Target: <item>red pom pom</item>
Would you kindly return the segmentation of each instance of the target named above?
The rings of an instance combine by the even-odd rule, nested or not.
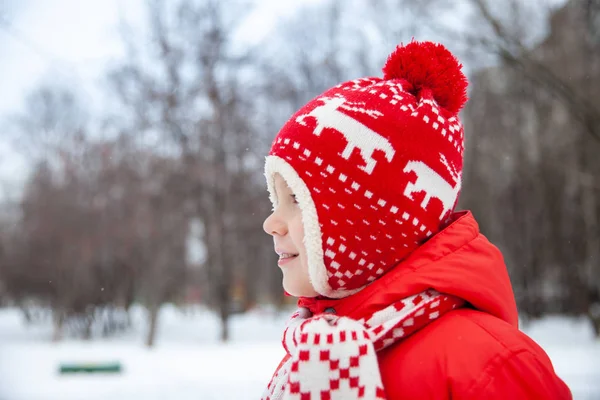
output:
[[[413,88],[405,88],[417,97],[423,89],[429,89],[435,101],[443,108],[454,114],[459,112],[467,100],[467,78],[461,70],[462,65],[450,51],[443,45],[431,42],[421,42],[413,41],[405,46],[401,45],[389,56],[383,70],[385,80],[402,79],[411,84]]]

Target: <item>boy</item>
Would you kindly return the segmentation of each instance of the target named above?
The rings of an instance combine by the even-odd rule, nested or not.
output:
[[[365,78],[339,84],[305,105],[284,126],[275,139],[266,162],[266,177],[274,210],[264,223],[264,230],[273,237],[286,292],[299,298],[300,310],[294,314],[284,333],[283,344],[288,354],[277,369],[263,399],[571,399],[570,391],[555,373],[545,352],[517,328],[517,311],[509,278],[500,252],[479,231],[471,212],[454,213],[461,186],[464,144],[463,129],[457,115],[466,101],[467,82],[459,63],[445,47],[429,42],[413,42],[399,47],[388,57],[383,78]]]

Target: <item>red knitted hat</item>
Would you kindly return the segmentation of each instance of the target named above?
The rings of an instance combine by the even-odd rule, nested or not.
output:
[[[466,101],[467,81],[456,58],[442,45],[429,42],[412,42],[405,46],[398,46],[388,59],[383,69],[384,79],[374,77],[357,79],[334,86],[302,107],[283,127],[274,140],[265,169],[271,201],[276,205],[277,201],[274,185],[274,174],[280,174],[295,194],[302,213],[310,279],[317,293],[332,298],[341,298],[356,292],[396,265],[429,237],[439,231],[441,224],[454,209],[460,192],[464,144],[463,129],[457,115]]]

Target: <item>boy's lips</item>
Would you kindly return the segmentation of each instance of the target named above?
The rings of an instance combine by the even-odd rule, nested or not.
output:
[[[275,251],[279,256],[278,265],[281,266],[286,264],[298,257],[298,254],[280,248],[276,248]]]
[[[299,255],[290,255],[292,256],[284,257],[280,257],[278,261],[278,264],[280,267],[295,260],[298,256]]]
[[[284,258],[298,256],[298,253],[293,252],[285,249],[279,248],[275,248],[275,252],[281,257],[279,258]]]

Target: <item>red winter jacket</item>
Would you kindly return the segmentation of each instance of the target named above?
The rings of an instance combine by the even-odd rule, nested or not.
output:
[[[302,299],[301,304],[309,307],[314,314],[334,312],[338,315],[359,319],[398,300],[432,287],[442,293],[455,295],[467,301],[471,306],[450,312],[403,340],[379,353],[379,366],[387,396],[389,400],[462,399],[533,399],[560,400],[573,398],[568,388],[555,373],[547,355],[535,342],[518,329],[517,311],[511,285],[501,252],[480,233],[476,222],[470,212],[456,213],[452,223],[415,251],[398,266],[357,294],[340,300],[322,299]]]

